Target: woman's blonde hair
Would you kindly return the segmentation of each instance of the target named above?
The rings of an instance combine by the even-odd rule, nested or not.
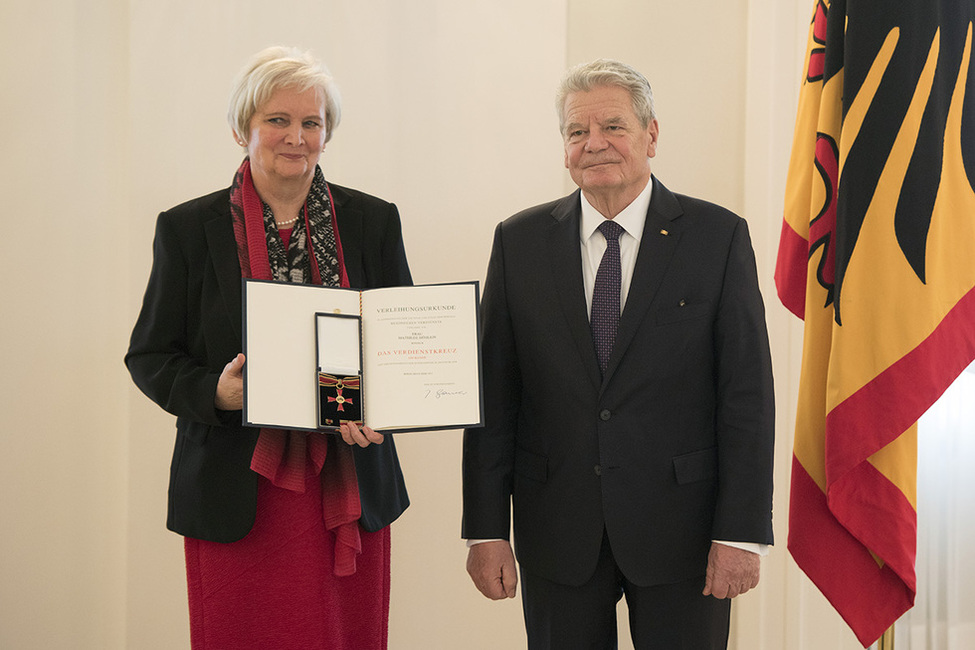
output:
[[[326,67],[309,52],[304,52],[292,47],[273,46],[260,51],[242,68],[233,82],[228,109],[228,122],[239,138],[246,139],[249,135],[250,122],[255,113],[279,88],[292,87],[302,91],[314,88],[323,93],[325,112],[326,143],[330,139],[341,118],[340,96],[332,78]]]

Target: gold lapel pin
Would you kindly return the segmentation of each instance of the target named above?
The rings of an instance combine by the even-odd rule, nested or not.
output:
[[[669,235],[669,232],[667,230],[663,229],[660,232],[660,234],[665,236]]]

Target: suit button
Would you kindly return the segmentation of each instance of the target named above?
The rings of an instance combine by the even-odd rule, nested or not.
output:
[[[601,476],[602,471],[602,467],[600,465],[596,465],[594,468],[595,475],[598,476],[596,477]]]
[[[602,409],[604,410],[600,411],[599,416],[601,420],[606,421],[610,420],[612,416],[611,411],[607,409]]]

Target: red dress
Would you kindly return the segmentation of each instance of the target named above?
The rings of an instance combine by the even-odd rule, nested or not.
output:
[[[304,494],[275,487],[264,477],[259,477],[257,518],[253,530],[239,542],[224,544],[185,538],[192,649],[196,650],[295,649],[361,650],[386,647],[388,626],[390,540],[389,527],[370,534],[360,529],[362,551],[357,560],[355,573],[345,577],[334,576],[333,566],[335,535],[326,529],[322,515],[321,482],[309,462]]]

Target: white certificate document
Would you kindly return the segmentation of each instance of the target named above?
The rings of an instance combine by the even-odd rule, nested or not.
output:
[[[479,290],[477,282],[358,290],[251,280],[244,280],[244,423],[253,426],[306,430],[335,430],[336,426],[323,426],[319,411],[323,404],[334,404],[337,394],[329,401],[322,388],[335,382],[321,379],[324,372],[346,379],[357,374],[361,377],[361,422],[379,431],[389,432],[476,427],[483,424],[478,312]],[[342,399],[352,395],[347,386]]]
[[[481,403],[478,322],[477,285],[466,283],[369,290],[363,294],[362,331],[363,346],[364,422],[375,428],[449,428],[458,423],[470,426],[481,423]]]

